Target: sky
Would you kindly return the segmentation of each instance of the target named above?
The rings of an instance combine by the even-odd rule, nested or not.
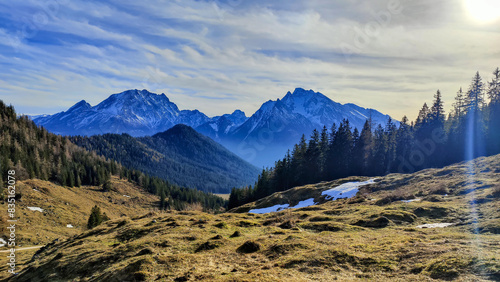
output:
[[[145,89],[157,93],[164,93],[182,109],[197,109],[212,117],[240,109],[251,115],[267,100],[280,98],[297,87],[319,91],[335,101],[373,108],[399,119],[405,114],[414,119],[424,102],[432,102],[434,93],[440,88],[448,110],[459,87],[467,88],[477,70],[486,82],[491,79],[493,70],[500,65],[500,1],[494,0],[345,0],[341,1],[319,0],[294,1],[288,0],[215,0],[211,1],[193,0],[148,1],[126,0],[95,1],[89,0],[0,1],[0,99],[15,106],[17,112],[27,114],[51,114],[65,110],[82,99],[94,106],[112,94],[129,89]]]

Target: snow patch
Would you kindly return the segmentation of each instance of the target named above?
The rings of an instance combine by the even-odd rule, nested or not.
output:
[[[425,224],[416,226],[416,228],[442,228],[447,227],[455,224],[453,223],[433,223],[431,224]]]
[[[326,195],[325,199],[328,200],[333,200],[331,201],[341,198],[350,198],[354,197],[359,190],[360,187],[366,185],[375,183],[375,179],[371,179],[363,182],[350,182],[342,184],[336,187],[322,192],[322,195]]]
[[[359,187],[370,184],[374,183],[376,179],[372,179],[362,182],[351,182],[345,183],[329,190],[323,191],[321,195],[326,195],[325,199],[332,201],[341,198],[350,198],[355,196],[359,189]],[[275,212],[286,209],[293,208],[302,208],[311,206],[316,205],[314,198],[310,198],[305,200],[301,201],[296,205],[291,207],[289,204],[279,205],[275,205],[270,207],[250,210],[249,213],[263,214],[266,213]]]
[[[309,199],[301,201],[296,205],[292,208],[300,208],[307,207],[317,204],[314,202],[314,198],[309,198]]]
[[[281,210],[289,208],[289,204],[285,204],[283,205],[275,205],[270,207],[258,209],[253,209],[248,212],[250,213],[263,214],[272,212],[276,212]]]
[[[32,189],[35,191],[40,192],[40,191],[34,188]]]
[[[124,195],[122,196],[130,198],[130,196],[128,195]]]
[[[420,198],[416,198],[416,199],[405,200],[401,200],[401,202],[408,203],[417,201],[421,201],[421,199]]]
[[[39,207],[27,207],[29,210],[43,212],[43,209]]]
[[[73,225],[69,224],[67,224],[66,227],[69,228],[73,228]]]

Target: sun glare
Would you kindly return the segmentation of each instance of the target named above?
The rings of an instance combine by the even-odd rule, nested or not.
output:
[[[490,23],[495,21],[500,18],[500,0],[465,0],[465,7],[470,16],[475,20],[482,23]]]

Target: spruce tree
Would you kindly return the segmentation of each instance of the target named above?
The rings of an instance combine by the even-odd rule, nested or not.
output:
[[[321,170],[320,163],[321,152],[320,143],[320,136],[318,130],[314,129],[306,151],[305,157],[305,161],[308,165],[305,167],[306,173],[306,179],[304,179],[305,183],[304,184],[314,183],[320,179],[320,168]]]
[[[88,220],[87,227],[89,229],[91,229],[99,225],[103,222],[109,219],[105,213],[103,214],[102,214],[100,209],[96,204],[91,210],[91,212]]]
[[[455,103],[453,103],[453,117],[456,118],[461,118],[463,115],[465,111],[465,99],[463,91],[461,86],[461,88],[457,93],[455,99]]]
[[[484,104],[484,88],[485,86],[478,71],[473,79],[468,91],[465,99],[466,105],[467,113],[472,113],[477,114],[483,108]]]
[[[434,96],[434,101],[432,107],[431,106],[430,117],[431,123],[434,123],[437,127],[437,124],[443,124],[445,119],[444,107],[443,105],[442,96],[440,90],[437,90],[436,94]]]
[[[488,96],[490,100],[490,104],[491,103],[495,104],[500,102],[500,69],[497,67],[493,73],[494,76],[491,82],[488,83]]]
[[[496,154],[500,153],[500,71],[497,67],[493,73],[494,77],[488,86],[488,96],[490,99],[489,107],[488,136],[488,154]]]

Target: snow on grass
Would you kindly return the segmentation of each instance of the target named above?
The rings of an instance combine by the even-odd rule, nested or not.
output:
[[[324,191],[323,191],[321,195],[326,195],[325,199],[328,200],[333,200],[331,201],[341,198],[350,198],[354,197],[359,190],[360,187],[366,185],[375,183],[375,179],[371,179],[363,182],[350,182],[342,184],[334,188]]]
[[[66,227],[69,228],[73,228],[73,225],[69,224],[68,223]]]
[[[341,198],[351,198],[355,196],[359,190],[360,187],[364,185],[373,184],[375,181],[375,179],[371,179],[363,182],[350,182],[342,184],[336,187],[322,192],[321,196],[326,195],[325,199],[332,201]],[[279,205],[275,205],[270,207],[250,210],[249,213],[263,214],[265,213],[276,212],[284,209],[293,208],[302,208],[311,206],[316,204],[313,197],[305,200],[301,201],[296,205],[291,207],[289,204]]]
[[[405,200],[401,200],[401,202],[408,203],[417,201],[421,201],[421,199],[419,198],[415,199]]]
[[[285,204],[283,205],[275,205],[270,207],[258,209],[253,209],[248,212],[250,213],[263,214],[272,212],[276,212],[281,210],[289,208],[289,204]]]
[[[43,209],[39,207],[27,207],[29,210],[43,212]]]
[[[317,204],[314,202],[314,198],[309,198],[309,199],[301,201],[296,205],[292,208],[301,208],[311,206]]]
[[[433,223],[431,224],[425,224],[416,226],[416,228],[442,228],[447,227],[455,224],[453,223]]]
[[[122,196],[130,198],[130,196],[128,195],[124,195]]]

